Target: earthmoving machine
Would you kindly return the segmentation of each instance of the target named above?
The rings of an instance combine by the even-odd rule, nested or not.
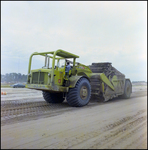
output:
[[[112,67],[111,63],[107,62],[99,63],[92,63],[92,65],[87,66],[78,62],[76,62],[76,58],[79,58],[79,56],[63,50],[59,49],[58,50],[49,52],[34,52],[30,57],[29,61],[27,81],[26,88],[32,89],[41,90],[44,98],[46,102],[51,103],[61,103],[66,99],[69,105],[75,107],[79,107],[84,106],[88,104],[91,98],[95,98],[99,101],[107,101],[115,97],[119,96],[125,98],[130,98],[132,91],[132,85],[130,79],[126,78],[124,74],[123,74],[113,67]],[[35,54],[44,57],[44,66],[40,68],[35,69],[31,69],[32,59],[33,55],[35,58]],[[71,63],[70,64],[71,68],[67,76],[65,72],[67,62]]]

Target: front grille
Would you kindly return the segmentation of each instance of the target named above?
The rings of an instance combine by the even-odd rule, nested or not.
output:
[[[42,72],[33,72],[32,75],[32,84],[44,84],[44,73]]]

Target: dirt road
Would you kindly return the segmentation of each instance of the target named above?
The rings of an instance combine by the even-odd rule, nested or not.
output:
[[[1,89],[1,91],[6,91],[8,95],[1,95],[1,148],[3,149],[7,148],[8,149],[34,149],[32,148],[41,149],[57,148],[64,149],[113,149],[117,148],[122,149],[139,149],[147,148],[147,86],[133,86],[133,92],[130,99],[121,99],[117,98],[107,102],[103,103],[92,100],[87,106],[83,107],[70,107],[65,100],[62,104],[47,104],[43,99],[42,95],[40,91],[25,89],[16,89],[10,88],[6,89]]]

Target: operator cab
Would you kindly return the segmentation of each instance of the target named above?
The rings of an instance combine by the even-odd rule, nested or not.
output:
[[[56,51],[46,52],[42,52],[40,53],[36,52],[31,55],[29,60],[28,73],[27,83],[32,84],[38,84],[49,85],[53,85],[62,86],[64,82],[65,73],[66,63],[69,62],[71,67],[71,69],[69,72],[69,76],[74,75],[76,75],[75,71],[72,70],[76,70],[75,67],[75,59],[80,57],[76,55],[65,51],[60,49]],[[44,66],[40,68],[38,67],[34,67],[37,69],[30,69],[32,68],[31,64],[32,60],[32,58],[34,55],[41,56],[43,59],[44,57]],[[35,65],[39,64],[41,59],[37,59],[37,62],[39,63],[35,63]]]

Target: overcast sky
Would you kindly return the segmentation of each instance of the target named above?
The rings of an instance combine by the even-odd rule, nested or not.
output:
[[[1,74],[16,72],[17,73],[27,74],[29,58],[33,52],[40,52],[53,51],[60,49],[79,55],[77,61],[86,65],[90,65],[94,62],[111,62],[113,67],[114,67],[124,74],[128,78],[132,81],[147,81],[147,1],[103,1],[54,1],[1,1]]]

